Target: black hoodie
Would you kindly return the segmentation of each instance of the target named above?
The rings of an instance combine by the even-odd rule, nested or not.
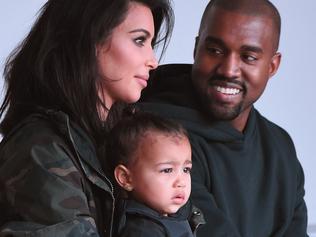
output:
[[[175,213],[168,216],[163,216],[156,211],[141,203],[134,200],[125,200],[121,200],[120,207],[121,212],[119,215],[118,227],[119,237],[194,237],[198,227],[205,224],[204,217],[198,208],[193,207],[190,200]]]
[[[191,196],[195,205],[202,210],[207,222],[197,232],[198,237],[232,236],[245,237],[278,237],[285,236],[306,237],[307,213],[304,197],[304,174],[297,157],[293,142],[287,132],[262,116],[256,109],[252,108],[244,133],[239,132],[227,122],[215,122],[203,112],[191,81],[191,65],[179,64],[160,66],[152,76],[151,83],[143,94],[140,105],[143,109],[181,122],[189,132],[192,149],[193,160],[192,181],[192,191]]]

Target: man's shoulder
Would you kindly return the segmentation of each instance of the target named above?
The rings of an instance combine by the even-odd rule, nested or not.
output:
[[[151,72],[150,79],[148,85],[148,87],[144,90],[143,95],[150,95],[154,93],[156,93],[160,91],[171,91],[180,89],[191,80],[189,80],[191,74],[191,70],[192,66],[189,64],[165,64],[167,65],[162,65],[160,66],[155,70]]]
[[[266,129],[268,128],[271,132],[276,133],[277,133],[281,134],[286,137],[290,137],[289,133],[282,127],[261,114],[258,110],[255,110],[257,121],[257,122],[261,128],[262,127]]]
[[[273,142],[277,143],[281,147],[288,147],[291,151],[292,153],[294,149],[295,150],[293,141],[289,133],[283,128],[279,125],[273,122],[264,116],[260,114],[257,110],[255,110],[256,116],[256,123],[257,123],[260,134],[267,139],[270,143]]]
[[[150,82],[149,80],[148,86],[142,93],[141,97],[140,102],[149,102],[156,103],[169,104],[177,106],[186,107],[196,108],[197,103],[195,93],[192,84],[191,78],[191,74],[192,64],[166,64],[168,65],[163,65],[151,73]]]
[[[187,75],[191,73],[192,68],[192,64],[162,64],[164,65],[160,65],[157,69],[152,72],[152,76],[155,78],[157,76],[167,76],[171,77],[176,76],[174,77],[181,75]]]

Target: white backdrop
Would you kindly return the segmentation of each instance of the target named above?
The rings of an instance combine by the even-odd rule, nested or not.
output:
[[[271,79],[265,92],[261,99],[256,103],[256,107],[269,119],[286,129],[291,135],[296,145],[298,156],[305,171],[306,185],[306,198],[309,214],[309,230],[312,237],[316,230],[316,184],[316,163],[313,146],[316,145],[312,141],[312,134],[316,134],[316,107],[312,102],[316,102],[314,95],[316,87],[316,80],[314,71],[316,67],[314,56],[316,55],[316,29],[315,25],[316,19],[316,0],[291,1],[287,0],[273,0],[272,2],[278,7],[282,18],[282,28],[280,50],[283,56],[279,72]],[[176,19],[174,33],[166,54],[161,63],[191,63],[193,59],[192,55],[195,36],[198,30],[199,21],[208,0],[173,0]],[[0,69],[2,74],[4,61],[8,54],[25,35],[35,19],[36,13],[46,0],[33,0],[29,1],[17,0],[0,0]],[[2,88],[3,80],[1,76],[0,87]]]

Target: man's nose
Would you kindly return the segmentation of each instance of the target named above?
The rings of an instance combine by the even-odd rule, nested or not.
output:
[[[231,78],[237,78],[241,76],[241,71],[240,67],[241,61],[239,56],[232,54],[230,54],[224,57],[223,58],[218,66],[217,71],[218,74],[224,76],[222,77]]]

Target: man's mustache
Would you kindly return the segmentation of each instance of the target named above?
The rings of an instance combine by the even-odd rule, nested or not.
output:
[[[220,75],[214,75],[210,77],[208,81],[209,83],[209,85],[213,85],[222,84],[222,83],[234,85],[238,87],[240,87],[244,90],[246,90],[246,86],[244,82],[244,80],[241,80],[234,77],[235,78],[231,78]]]

